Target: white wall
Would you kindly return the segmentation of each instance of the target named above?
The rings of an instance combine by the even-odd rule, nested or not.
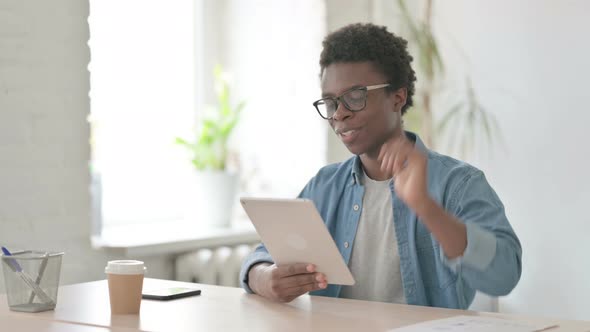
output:
[[[572,1],[529,0],[525,1],[447,1],[435,9],[440,16],[437,23],[447,48],[453,42],[461,45],[469,61],[475,84],[479,86],[482,103],[488,107],[499,121],[506,143],[506,152],[498,151],[492,159],[480,158],[474,160],[485,172],[505,204],[508,216],[521,240],[523,248],[523,273],[519,285],[510,295],[500,300],[500,311],[590,320],[590,243],[587,236],[590,232],[590,218],[587,207],[590,200],[590,149],[585,145],[590,114],[587,104],[590,50],[587,42],[590,25],[586,15],[590,10],[590,3],[582,0]],[[450,59],[457,70],[465,70],[465,62],[458,58]]]
[[[100,276],[104,257],[90,250],[89,195],[88,191],[89,127],[86,120],[89,110],[89,75],[86,68],[89,61],[87,14],[88,6],[85,1],[65,0],[47,2],[39,1],[3,0],[0,10],[0,243],[10,248],[29,248],[58,250],[67,252],[63,262],[62,281],[66,283]],[[97,262],[96,267],[88,262]]]
[[[590,218],[587,207],[590,197],[590,153],[585,141],[590,115],[587,105],[590,49],[586,40],[590,27],[587,15],[590,10],[590,3],[582,0],[574,1],[527,0],[523,1],[462,1],[435,1],[435,26],[447,64],[450,81],[461,82],[464,73],[470,72],[482,102],[498,119],[506,145],[505,150],[497,149],[492,158],[472,157],[467,160],[483,169],[506,206],[507,214],[523,245],[523,273],[520,283],[510,295],[499,299],[500,312],[529,314],[574,319],[590,320],[590,243],[587,239],[590,229]],[[356,21],[373,19],[380,23],[396,24],[395,10],[383,1],[356,2],[360,9],[352,13],[329,12],[339,6],[337,1],[328,1],[328,22],[337,22],[330,29]],[[338,161],[350,156],[337,140],[329,139],[329,161]],[[375,7],[385,6],[382,12]]]

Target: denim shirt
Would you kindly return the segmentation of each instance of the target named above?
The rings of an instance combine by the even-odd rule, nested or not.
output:
[[[494,296],[506,295],[515,287],[521,277],[521,245],[505,214],[503,204],[486,180],[483,172],[468,164],[429,150],[415,134],[407,132],[407,137],[414,141],[416,147],[425,153],[428,159],[428,192],[436,202],[466,225],[467,237],[467,247],[459,258],[448,259],[437,241],[412,210],[395,195],[395,183],[391,180],[390,185],[403,288],[407,304],[463,309],[467,309],[473,300],[476,290]],[[364,188],[359,180],[362,173],[360,157],[354,156],[346,161],[322,167],[300,193],[299,197],[313,200],[346,263],[350,259],[362,207]],[[248,292],[253,292],[248,285],[248,272],[255,263],[274,262],[262,243],[244,261],[240,274],[241,285]],[[329,284],[327,288],[309,293],[315,295],[339,297],[341,285]]]

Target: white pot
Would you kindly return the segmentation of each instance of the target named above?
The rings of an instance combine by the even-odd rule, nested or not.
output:
[[[232,218],[232,214],[236,199],[239,178],[239,174],[232,174],[222,171],[216,171],[208,170],[194,172],[194,179],[191,186],[188,210],[188,218],[191,223],[195,223],[200,226],[225,227],[229,226]]]

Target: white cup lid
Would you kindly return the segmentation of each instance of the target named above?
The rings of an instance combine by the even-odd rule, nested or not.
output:
[[[108,262],[105,268],[105,273],[112,274],[124,274],[128,275],[135,274],[144,274],[147,268],[144,266],[144,262],[135,260],[115,260]]]

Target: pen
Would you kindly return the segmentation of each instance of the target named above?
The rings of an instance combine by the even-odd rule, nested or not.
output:
[[[48,261],[48,253],[46,252],[43,256],[43,258],[40,266],[38,275],[35,281],[36,285],[40,285],[41,280],[47,265]],[[33,303],[34,297],[35,297],[35,293],[33,290],[30,295],[28,303]]]
[[[13,271],[18,274],[21,279],[25,282],[42,301],[43,302],[49,304],[54,304],[53,300],[42,290],[39,286],[22,268],[18,262],[14,259],[7,259],[8,264]],[[5,256],[12,256],[12,255],[5,246],[0,248]]]

